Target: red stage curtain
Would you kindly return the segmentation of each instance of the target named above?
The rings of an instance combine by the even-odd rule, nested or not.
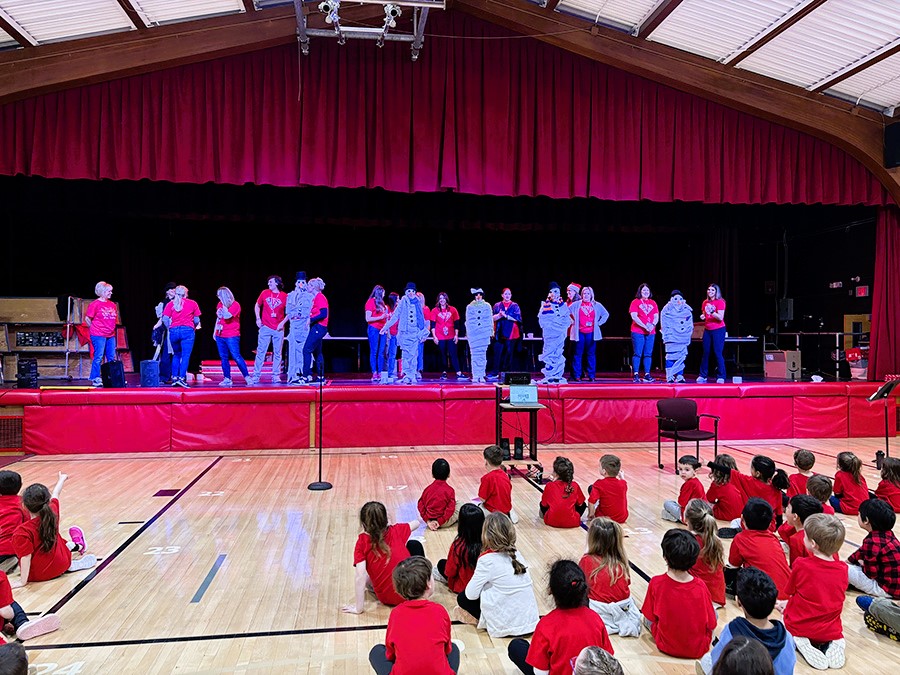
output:
[[[876,226],[876,244],[869,367],[868,372],[870,379],[882,381],[887,374],[900,374],[900,209],[895,206],[879,208]]]
[[[408,48],[391,44],[379,51],[370,42],[352,41],[342,48],[332,40],[315,40],[309,57],[300,59],[301,98],[298,102],[298,66],[295,46],[285,46],[46,95],[0,107],[0,173],[69,178],[149,179],[182,182],[384,188],[400,192],[452,190],[475,194],[510,195],[747,204],[778,203],[883,205],[890,202],[883,188],[861,164],[836,147],[808,136],[617,70],[530,39],[482,40],[444,39],[438,35],[493,37],[512,35],[505,29],[450,11],[429,19],[429,37],[418,63],[411,63]]]

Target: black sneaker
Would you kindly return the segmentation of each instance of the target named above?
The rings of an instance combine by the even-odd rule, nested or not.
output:
[[[447,380],[447,374],[445,370],[441,375],[440,378],[442,380]]]
[[[718,534],[719,538],[724,539],[734,539],[737,534],[741,532],[741,528],[735,528],[728,527],[724,528],[718,528]]]

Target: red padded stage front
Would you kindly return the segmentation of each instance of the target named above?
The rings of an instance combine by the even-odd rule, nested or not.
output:
[[[0,414],[23,410],[23,451],[41,454],[74,453],[164,452],[240,449],[307,449],[315,446],[314,425],[318,409],[316,388],[255,387],[227,390],[202,388],[189,389],[130,389],[83,391],[7,391],[0,399]],[[884,402],[870,403],[865,399],[878,387],[877,383],[846,383],[754,383],[734,385],[615,384],[540,386],[540,401],[548,407],[539,416],[539,443],[567,444],[649,441],[656,439],[656,401],[661,398],[684,397],[697,399],[700,411],[721,416],[720,438],[730,439],[839,438],[884,435]],[[495,389],[491,386],[426,384],[417,386],[336,385],[323,388],[324,444],[326,448],[490,444],[494,438]],[[527,436],[527,415],[504,415],[504,436]],[[889,401],[890,434],[895,434],[896,398]]]

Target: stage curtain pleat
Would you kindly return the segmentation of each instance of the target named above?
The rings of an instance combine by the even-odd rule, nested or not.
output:
[[[629,74],[530,39],[450,39],[511,37],[507,30],[449,10],[429,19],[427,43],[417,63],[410,60],[408,48],[392,44],[379,51],[368,41],[349,41],[343,48],[331,40],[316,40],[308,57],[299,59],[293,44],[35,97],[0,107],[0,173],[76,179],[146,179],[178,182],[384,188],[401,192],[452,190],[476,194],[747,204],[890,204],[884,188],[861,164],[840,149],[818,139]]]
[[[870,350],[868,374],[870,379],[881,381],[888,374],[900,374],[900,208],[894,206],[879,208],[876,223],[876,242]]]

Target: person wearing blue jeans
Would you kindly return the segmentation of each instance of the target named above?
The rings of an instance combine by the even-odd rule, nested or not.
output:
[[[655,342],[655,333],[645,334],[646,333],[631,332],[633,351],[632,364],[635,381],[639,381],[642,364],[645,375],[642,381],[649,382],[653,382],[654,378],[650,374],[652,366],[652,355]]]
[[[234,360],[239,370],[247,382],[249,379],[249,371],[245,361],[240,353],[240,337],[227,337],[225,338],[217,336],[215,339],[222,366],[224,378],[222,386],[228,386],[232,383],[231,376],[230,358]]]
[[[240,353],[240,319],[241,307],[228,287],[222,286],[216,291],[219,302],[216,309],[216,321],[214,329],[214,336],[220,358],[224,378],[219,386],[227,387],[232,386],[230,358],[232,357],[248,385],[250,377],[246,363]]]
[[[321,278],[316,277],[310,280],[307,285],[308,290],[313,296],[309,320],[310,324],[308,336],[303,349],[302,374],[303,376],[299,383],[308,384],[316,380],[324,369],[324,363],[322,359],[322,341],[327,333],[327,328],[329,312],[328,303],[323,293],[325,285]],[[318,372],[314,374],[313,364]]]
[[[100,375],[101,371],[101,363],[104,357],[107,363],[116,360],[116,336],[104,337],[92,335],[90,337],[94,353],[91,366],[90,378],[95,385],[99,379],[102,382]]]
[[[629,313],[632,319],[631,332],[633,351],[632,361],[634,382],[653,382],[654,378],[651,375],[653,346],[655,341],[656,327],[659,321],[659,311],[656,302],[652,300],[652,293],[647,283],[642,283],[638,288],[637,292],[629,307]],[[644,378],[640,377],[642,364],[643,365]]]
[[[707,288],[707,298],[703,301],[700,319],[705,322],[703,338],[703,353],[697,383],[706,383],[708,374],[708,360],[711,351],[714,356],[717,364],[717,383],[724,383],[726,375],[725,371],[724,350],[726,331],[724,320],[726,305],[718,285],[713,283]]]
[[[583,374],[582,368],[583,354],[587,353],[587,379],[594,382],[596,375],[596,345],[603,338],[600,328],[608,319],[609,313],[602,304],[595,300],[592,287],[584,286],[581,291],[581,298],[574,301],[569,310],[574,323],[570,333],[570,340],[577,341],[573,364],[572,376],[575,381],[581,381]]]
[[[190,358],[195,339],[195,329],[190,327],[182,326],[178,326],[170,329],[170,339],[174,351],[173,355],[172,366],[173,380],[179,386],[186,386],[186,376]]]
[[[109,284],[101,280],[95,286],[95,292],[98,298],[89,304],[85,314],[84,323],[88,326],[93,352],[93,356],[90,377],[94,386],[102,386],[101,371],[101,363],[105,355],[107,363],[116,359],[116,329],[118,318],[116,305],[110,299],[114,288]]]
[[[381,334],[380,331],[388,317],[388,311],[384,300],[385,290],[381,285],[376,285],[365,305],[365,315],[367,323],[367,334],[370,352],[370,367],[373,381],[379,381],[383,384],[387,384],[388,374],[385,359],[385,352],[387,341],[387,336]]]
[[[196,302],[188,298],[188,288],[180,284],[175,290],[175,295],[172,301],[167,304],[163,312],[163,321],[169,330],[169,337],[173,350],[172,372],[173,376],[173,386],[189,387],[186,381],[187,369],[195,338],[195,331],[200,328],[200,309]]]

